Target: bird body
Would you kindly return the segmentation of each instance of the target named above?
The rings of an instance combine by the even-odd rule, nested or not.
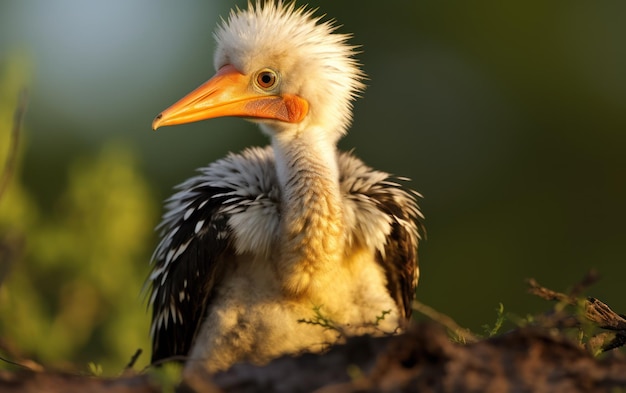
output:
[[[199,365],[211,371],[223,370],[240,361],[263,363],[282,354],[321,350],[345,335],[393,333],[410,315],[410,304],[418,277],[416,249],[419,237],[417,221],[421,216],[415,200],[416,193],[406,190],[387,173],[375,171],[350,154],[336,151],[336,142],[347,130],[351,117],[351,102],[363,86],[359,69],[345,35],[336,34],[330,22],[322,23],[308,11],[288,5],[258,2],[234,13],[217,31],[216,76],[156,117],[153,128],[220,116],[240,116],[256,121],[271,140],[271,147],[250,149],[231,155],[200,170],[200,174],[180,185],[179,190],[168,202],[161,227],[162,239],[155,252],[151,283],[153,361],[177,355],[188,356],[187,368]]]

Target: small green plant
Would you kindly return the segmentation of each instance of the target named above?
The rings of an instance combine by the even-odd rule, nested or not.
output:
[[[503,303],[499,303],[498,307],[495,309],[496,313],[496,319],[492,328],[489,324],[485,324],[482,326],[485,333],[486,337],[492,337],[499,333],[505,320],[504,309]]]
[[[89,373],[93,376],[99,377],[103,375],[103,369],[101,365],[101,364],[96,363],[92,362],[89,362],[88,365]]]
[[[323,305],[313,306],[314,317],[311,319],[298,319],[297,322],[312,325],[316,325],[326,329],[334,330],[338,332],[343,335],[343,330],[331,319],[322,314],[321,309]]]
[[[298,319],[297,322],[312,325],[316,325],[329,330],[333,330],[339,333],[339,337],[346,337],[348,335],[344,327],[322,313],[322,306],[313,306],[314,317],[310,319]],[[381,321],[384,321],[387,315],[391,314],[391,310],[383,310],[380,315],[375,316],[375,321],[365,323],[361,326],[354,326],[346,325],[346,327],[354,328],[363,327],[378,327]],[[392,334],[396,334],[395,330]]]
[[[183,364],[176,362],[167,362],[157,367],[151,367],[149,370],[150,375],[154,378],[163,393],[174,393],[177,387],[180,383],[182,379]]]
[[[374,326],[378,326],[380,322],[384,320],[386,316],[390,314],[391,312],[391,310],[383,310],[381,314],[382,315],[376,316],[376,319],[374,323]]]

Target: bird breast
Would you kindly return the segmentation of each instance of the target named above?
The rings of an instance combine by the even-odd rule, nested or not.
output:
[[[356,249],[343,267],[322,286],[313,291],[305,298],[285,298],[277,271],[272,268],[274,261],[260,259],[256,256],[248,254],[238,255],[225,262],[231,267],[224,278],[224,285],[219,287],[190,355],[193,364],[195,359],[204,359],[199,364],[211,371],[223,370],[236,362],[245,361],[262,364],[283,354],[307,351],[318,352],[350,335],[393,333],[399,324],[399,316],[396,304],[386,293],[384,274],[368,252]],[[380,322],[376,322],[382,317],[386,317]]]

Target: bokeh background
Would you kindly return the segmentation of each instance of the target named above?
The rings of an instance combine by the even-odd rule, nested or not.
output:
[[[603,277],[588,293],[625,312],[624,279],[626,272],[626,28],[624,2],[479,2],[399,1],[374,2],[318,0],[309,4],[340,23],[340,32],[351,32],[364,52],[359,56],[370,79],[364,97],[356,103],[354,127],[340,144],[376,168],[412,178],[412,186],[424,195],[421,205],[426,216],[427,238],[420,248],[422,278],[417,292],[419,299],[479,333],[482,325],[492,323],[500,301],[507,312],[520,317],[544,311],[549,306],[525,293],[524,279],[532,277],[557,290],[567,290],[592,267]],[[0,164],[3,168],[9,148],[12,117],[21,87],[29,89],[28,110],[21,136],[18,165],[10,187],[0,200],[0,352],[6,356],[24,356],[52,366],[86,369],[89,361],[102,366],[106,375],[118,373],[138,347],[146,350],[137,364],[145,365],[149,360],[148,315],[142,289],[151,253],[158,239],[153,231],[161,213],[161,203],[175,185],[193,174],[195,168],[247,146],[268,143],[253,125],[238,119],[220,119],[151,132],[150,123],[156,114],[212,75],[213,28],[235,3],[245,8],[245,1],[160,1],[5,0],[0,3]]]

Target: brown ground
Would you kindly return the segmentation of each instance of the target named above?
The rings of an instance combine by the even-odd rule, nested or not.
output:
[[[545,299],[559,302],[552,312],[534,318],[535,323],[486,339],[479,339],[455,325],[449,317],[442,316],[422,305],[415,307],[439,322],[414,324],[404,334],[386,337],[354,337],[322,354],[306,354],[296,357],[284,356],[264,366],[238,364],[228,371],[211,376],[199,373],[187,380],[175,390],[186,393],[205,392],[282,392],[286,393],[309,392],[327,393],[350,392],[571,392],[626,392],[626,357],[617,349],[626,343],[626,318],[612,311],[605,303],[593,298],[581,299],[578,294],[595,279],[589,275],[567,295],[549,290],[530,279],[528,291]],[[143,393],[163,391],[152,375],[127,372],[125,376],[110,379],[42,371],[0,372],[0,393],[46,392]],[[464,344],[452,342],[449,331],[468,342]],[[596,357],[591,354],[607,352]]]

